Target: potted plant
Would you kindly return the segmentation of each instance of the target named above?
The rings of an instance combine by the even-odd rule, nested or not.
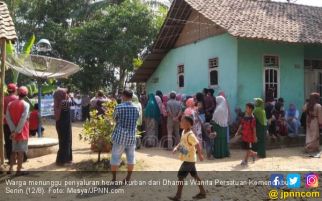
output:
[[[110,101],[112,102],[107,102],[103,104],[104,109],[106,114],[102,115],[97,115],[97,111],[95,110],[91,111],[90,116],[90,120],[86,120],[86,121],[83,126],[83,130],[80,134],[79,136],[81,140],[88,141],[91,145],[91,150],[98,152],[98,162],[100,162],[100,156],[102,152],[110,152],[112,147],[111,140],[112,134],[115,124],[115,120],[113,119],[113,115],[114,109],[116,105],[116,102]]]

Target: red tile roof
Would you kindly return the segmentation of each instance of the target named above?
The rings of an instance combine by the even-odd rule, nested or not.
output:
[[[134,82],[146,82],[153,73],[168,51],[173,48],[193,8],[206,18],[210,20],[216,25],[224,29],[231,35],[238,38],[252,39],[292,43],[315,44],[322,44],[322,8],[288,3],[274,2],[257,0],[174,0],[168,14],[164,24],[149,54],[144,59],[143,65],[137,70],[131,80]]]
[[[11,17],[7,6],[4,2],[0,2],[0,38],[4,38],[8,40],[16,40],[17,38],[16,32],[15,29],[14,24]]]
[[[295,4],[277,2],[244,0],[184,0],[190,5],[204,16],[223,28],[232,35],[236,37],[255,39],[262,39],[293,43],[318,43],[322,44],[322,8]]]

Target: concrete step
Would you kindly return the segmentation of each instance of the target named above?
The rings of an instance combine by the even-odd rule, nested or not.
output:
[[[35,138],[29,138],[28,143],[28,150],[27,154],[28,158],[34,158],[50,154],[55,153],[57,152],[58,148],[58,139],[51,138],[47,138],[43,137],[44,138],[39,138],[33,137]]]

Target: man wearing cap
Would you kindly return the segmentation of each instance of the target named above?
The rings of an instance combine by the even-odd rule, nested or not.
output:
[[[18,89],[18,93],[19,99],[14,101],[10,102],[7,108],[6,115],[6,119],[11,132],[12,146],[12,152],[10,158],[10,166],[9,173],[11,173],[14,164],[17,158],[17,164],[18,164],[16,176],[23,173],[21,172],[24,153],[28,151],[29,126],[28,118],[30,105],[24,100],[28,93],[28,89],[22,86]]]
[[[6,157],[10,162],[10,158],[12,150],[12,141],[10,137],[11,136],[11,132],[6,120],[6,118],[4,118],[4,128],[5,146]],[[17,88],[16,84],[11,83],[7,85],[7,90],[8,94],[4,99],[4,115],[6,115],[7,107],[11,101],[18,100],[18,96],[15,95],[17,90]]]

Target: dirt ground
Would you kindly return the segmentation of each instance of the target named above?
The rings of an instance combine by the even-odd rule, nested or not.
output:
[[[143,148],[137,151],[136,156],[137,162],[136,171],[131,179],[135,182],[147,182],[141,186],[140,184],[125,186],[114,186],[106,185],[103,181],[111,181],[111,173],[104,171],[76,171],[83,170],[80,167],[92,165],[88,161],[97,159],[97,154],[90,151],[90,145],[86,142],[80,141],[78,135],[82,130],[82,124],[77,123],[73,125],[73,154],[74,164],[69,167],[59,167],[55,165],[56,153],[51,154],[35,158],[30,158],[27,162],[23,164],[25,170],[29,170],[29,175],[22,177],[16,177],[4,174],[0,175],[0,185],[1,199],[6,200],[13,199],[19,201],[53,200],[70,201],[84,199],[91,201],[111,200],[122,201],[129,200],[144,201],[148,200],[153,201],[166,201],[168,196],[173,196],[177,185],[172,183],[176,181],[177,171],[181,163],[172,152],[157,148]],[[207,194],[205,201],[250,201],[269,200],[269,194],[272,189],[269,185],[259,185],[251,183],[242,185],[221,183],[225,181],[229,182],[234,181],[268,181],[272,173],[288,171],[297,172],[302,171],[304,172],[321,171],[322,167],[322,160],[319,158],[310,158],[304,155],[300,146],[296,148],[276,149],[267,151],[267,158],[259,160],[245,168],[241,168],[239,164],[244,153],[242,150],[231,150],[231,157],[219,160],[207,160],[197,163],[198,175],[206,182],[210,182],[204,184]],[[56,188],[51,186],[36,186],[28,183],[19,187],[19,183],[10,184],[8,181],[25,181],[30,182],[39,181],[62,182],[62,185]],[[190,198],[197,193],[197,186],[190,184],[191,178],[187,178],[188,185],[185,185],[182,200],[187,201],[196,201]],[[45,126],[45,137],[57,138],[56,132],[53,122],[47,122]],[[100,184],[86,185],[83,184],[79,186],[73,183],[69,185],[69,182],[81,182],[83,181],[96,181]],[[126,172],[119,172],[116,179],[120,180],[125,177]],[[92,189],[100,190],[100,192],[96,192],[89,191],[84,193],[77,190],[90,190]],[[276,193],[288,192],[291,190],[284,188]],[[307,191],[303,183],[302,188],[296,190]],[[36,190],[31,195],[28,189]],[[103,154],[102,158],[107,158],[109,154]],[[317,191],[321,191],[321,187],[313,190]],[[107,192],[101,193],[104,188]],[[301,199],[304,200],[313,200],[311,199]]]
[[[322,171],[322,158],[310,158],[303,154],[303,150],[300,146],[294,148],[276,149],[267,151],[267,158],[258,160],[254,164],[250,163],[248,167],[243,168],[239,165],[244,153],[242,150],[231,150],[231,157],[223,159],[207,160],[197,163],[197,169],[201,171],[293,171]],[[24,165],[25,169],[37,171],[66,171],[64,170],[73,171],[77,170],[77,164],[89,160],[97,160],[97,154],[90,151],[90,146],[87,142],[79,141],[79,134],[82,130],[82,123],[73,123],[73,159],[74,165],[67,167],[59,167],[55,165],[56,153],[52,154],[30,159]],[[143,148],[137,151],[136,156],[138,163],[136,170],[141,171],[176,171],[179,167],[181,162],[178,159],[177,155],[173,155],[172,152],[157,148]],[[47,137],[57,138],[55,127],[53,122],[50,121],[45,123],[45,131],[44,136]],[[103,154],[102,157],[107,158],[109,154]]]

